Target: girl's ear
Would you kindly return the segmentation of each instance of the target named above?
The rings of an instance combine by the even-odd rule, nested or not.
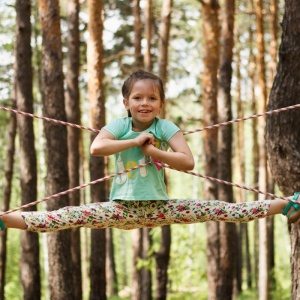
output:
[[[123,103],[125,107],[126,111],[127,110],[129,109],[128,100],[124,98],[123,99]]]

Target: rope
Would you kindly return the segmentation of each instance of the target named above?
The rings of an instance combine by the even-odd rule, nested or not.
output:
[[[76,124],[63,121],[50,118],[29,113],[13,109],[0,106],[0,109],[4,111],[13,113],[21,115],[28,117],[39,119],[54,123],[62,125],[69,126],[74,128],[83,129],[98,133],[100,130]]]
[[[252,115],[247,117],[234,119],[233,120],[220,123],[189,131],[183,132],[184,135],[217,128],[223,126],[229,125],[235,123],[236,123],[250,119],[256,118],[281,112],[286,111],[297,108],[300,108],[300,104],[295,104],[297,105],[294,105],[282,108],[276,109],[261,113]],[[72,123],[54,119],[52,118],[41,116],[13,109],[0,106],[0,109],[4,111],[13,113],[33,118],[39,119],[61,125],[68,126],[75,128],[87,130],[97,133],[101,132],[100,131],[99,129],[96,129]]]
[[[114,173],[96,180],[90,182],[58,193],[52,195],[47,197],[42,198],[33,202],[23,205],[7,211],[0,214],[0,217],[4,215],[9,214],[16,211],[30,207],[49,200],[58,198],[59,197],[68,194],[72,192],[95,184],[112,178],[125,173],[128,173],[139,168],[144,167],[152,163],[150,162],[144,164],[138,165],[129,169],[125,169],[124,171]]]
[[[149,163],[138,165],[132,168],[124,170],[125,171],[115,173],[79,186],[58,193],[18,207],[0,214],[0,217],[7,214],[26,208],[33,206],[42,202],[57,198],[61,196],[69,193],[95,184],[99,182],[107,180],[119,175],[132,171],[150,164],[152,163],[150,161]],[[154,163],[157,165],[166,168],[172,169],[181,172],[206,179],[219,183],[224,184],[243,189],[265,195],[275,198],[281,199],[287,201],[291,201],[291,199],[266,192],[261,191],[256,189],[215,178],[190,171],[185,171],[176,169],[170,166],[157,162]],[[269,111],[263,113],[252,115],[248,117],[241,118],[209,126],[191,131],[184,132],[183,134],[187,134],[199,132],[204,130],[208,130],[213,129],[220,127],[263,116],[290,110],[296,108],[300,108],[300,104],[290,106],[286,107]],[[80,129],[88,130],[94,132],[100,132],[100,130],[76,124],[54,119],[25,112],[13,109],[0,106],[1,110],[25,116],[43,120],[54,123]]]
[[[282,108],[276,109],[269,111],[257,114],[252,115],[247,117],[234,119],[230,121],[228,121],[213,125],[202,128],[184,132],[184,135],[192,133],[201,132],[199,131],[214,129],[223,126],[229,125],[235,123],[236,123],[250,119],[257,118],[263,116],[290,110],[296,108],[300,108],[300,104],[295,104],[297,105],[294,105]]]
[[[115,173],[76,187],[67,190],[38,200],[21,206],[15,208],[2,213],[0,217],[7,214],[26,208],[30,207],[49,200],[58,198],[59,197],[68,194],[72,192],[95,184],[112,178],[123,174],[128,173],[139,168],[152,164],[152,161],[147,163],[138,165],[134,167]],[[261,191],[257,189],[252,188],[242,185],[240,185],[209,176],[203,175],[202,174],[190,171],[185,171],[177,169],[165,164],[156,161],[154,164],[157,166],[167,168],[198,177],[219,183],[224,184],[242,189],[269,196],[272,198],[276,198],[290,202],[293,201],[289,198],[270,193]],[[300,204],[300,202],[296,202]]]
[[[167,168],[181,172],[189,174],[195,176],[210,180],[218,183],[224,184],[242,189],[269,196],[272,198],[276,198],[287,201],[293,201],[289,198],[285,197],[274,194],[268,192],[264,192],[257,189],[251,188],[243,185],[239,185],[231,182],[226,181],[216,178],[200,174],[201,173],[195,173],[197,172],[179,170],[167,165],[163,165],[163,167]]]

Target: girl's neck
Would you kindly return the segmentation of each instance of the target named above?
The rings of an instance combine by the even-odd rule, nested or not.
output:
[[[137,121],[137,120],[132,119],[132,131],[137,132],[141,132],[146,130],[147,129],[153,124],[154,120],[154,119],[150,122],[145,123]]]

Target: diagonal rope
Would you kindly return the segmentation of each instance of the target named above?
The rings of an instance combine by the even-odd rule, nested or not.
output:
[[[214,129],[219,127],[224,126],[259,117],[273,114],[286,111],[293,109],[300,108],[300,104],[295,104],[297,105],[292,105],[287,107],[276,109],[265,112],[252,115],[247,117],[234,119],[233,120],[220,123],[189,131],[183,132],[184,136],[185,135],[202,131],[207,130]],[[13,109],[0,106],[0,110],[34,118],[39,119],[57,124],[68,126],[75,128],[87,130],[98,133],[100,130],[72,123],[54,119],[52,118],[41,116]]]
[[[112,178],[132,171],[146,166],[152,164],[152,161],[147,163],[138,165],[129,169],[126,169],[120,172],[115,173],[76,187],[67,190],[38,200],[21,206],[15,208],[2,213],[0,217],[7,214],[26,208],[30,207],[49,200],[58,198],[59,197],[81,189]],[[157,166],[167,168],[184,173],[205,179],[219,183],[224,184],[238,188],[269,196],[272,198],[275,198],[287,201],[292,201],[289,197],[285,197],[270,193],[261,191],[257,189],[252,188],[242,185],[240,185],[209,176],[204,175],[191,171],[185,171],[174,168],[168,165],[164,164],[160,162],[153,163]],[[299,203],[298,201],[293,201]]]
[[[261,113],[252,115],[247,117],[239,118],[213,125],[204,127],[202,128],[184,132],[184,135],[198,132],[206,130],[214,129],[219,127],[229,125],[235,123],[236,123],[250,119],[257,118],[259,117],[273,114],[286,111],[297,108],[300,108],[300,104],[295,104],[297,105],[294,105],[282,108],[276,109]]]
[[[210,180],[218,183],[224,184],[242,189],[269,196],[272,198],[276,198],[287,201],[292,201],[290,198],[281,196],[267,192],[260,191],[260,190],[248,187],[244,185],[240,185],[230,182],[216,178],[210,176],[202,175],[202,174],[191,171],[185,171],[176,169],[168,165],[167,165],[160,163],[159,164],[159,165],[165,167],[163,168],[168,168],[174,170],[184,173],[186,173],[195,176]],[[299,203],[300,205],[300,202],[296,202]]]
[[[109,175],[84,184],[55,194],[40,199],[21,206],[15,208],[7,211],[0,214],[0,217],[4,215],[9,214],[16,211],[33,206],[46,201],[58,198],[59,197],[81,189],[95,184],[99,182],[101,182],[123,174],[128,173],[139,168],[145,167],[146,166],[152,163],[153,162],[149,162],[147,163],[138,165],[129,169],[126,169],[122,171],[114,173]]]
[[[26,112],[25,112],[18,110],[4,107],[0,106],[0,109],[4,111],[13,113],[21,115],[28,117],[39,119],[57,124],[68,126],[75,128],[87,130],[98,133],[100,130],[84,126],[72,123],[54,119],[52,118],[41,116],[40,116]]]
[[[148,165],[151,163],[146,163],[123,171],[115,173],[85,184],[67,190],[41,199],[18,207],[0,214],[0,216],[14,212],[37,204],[49,200],[54,199],[67,194],[73,191],[78,190],[97,183],[103,181],[110,179],[114,177]],[[287,201],[291,201],[291,199],[255,189],[245,186],[236,184],[219,179],[197,173],[191,171],[187,171],[179,170],[163,164],[155,162],[161,167],[172,169],[181,172],[213,181],[224,184],[243,189],[262,194],[267,195],[273,198],[281,199]],[[300,104],[294,105],[269,111],[263,113],[257,114],[247,117],[236,119],[230,121],[217,124],[198,129],[191,131],[184,132],[183,134],[188,134],[198,132],[205,130],[214,129],[220,127],[263,116],[290,110],[296,108],[300,108]],[[76,124],[54,119],[25,112],[13,109],[0,106],[0,109],[4,111],[22,115],[25,116],[43,120],[62,125],[69,126],[75,128],[88,130],[94,132],[100,132],[100,130]]]

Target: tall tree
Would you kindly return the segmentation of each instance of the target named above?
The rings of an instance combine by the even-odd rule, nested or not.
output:
[[[14,162],[15,146],[15,140],[17,129],[17,119],[15,114],[11,114],[9,120],[7,132],[7,145],[5,165],[5,178],[3,182],[3,191],[1,211],[6,211],[9,209],[9,205],[11,196],[11,192]],[[7,236],[8,238],[7,230],[3,231],[0,231],[0,299],[5,299],[5,275],[6,271],[7,245]],[[15,100],[13,100],[12,107],[15,108]]]
[[[143,241],[143,229],[141,228],[132,230],[132,243],[133,247],[132,264],[132,281],[131,296],[131,300],[139,300],[143,299],[142,290],[142,272],[141,268],[138,264],[142,256],[143,247],[142,243]],[[141,50],[142,36],[141,12],[140,5],[140,0],[134,0],[132,6],[133,4],[134,26],[134,68],[139,69],[143,68],[143,58]]]
[[[27,0],[16,0],[16,7],[16,69],[15,83],[17,108],[22,111],[33,113],[33,95],[32,90],[33,86],[32,71],[32,64],[31,60],[32,56],[31,45],[31,25],[30,21],[31,15],[31,3]],[[26,204],[37,198],[37,165],[34,138],[33,119],[22,116],[18,116],[17,121],[18,126],[20,150],[19,149],[20,157],[21,193],[22,205]],[[21,266],[20,270],[21,274],[21,279],[24,290],[24,299],[40,299],[41,293],[40,265],[39,262],[39,239],[37,234],[30,232],[22,231],[21,236]],[[36,210],[36,206],[26,209],[29,210]]]
[[[42,36],[42,78],[43,92],[42,96],[43,106],[43,115],[52,118],[60,120],[66,120],[63,83],[62,60],[62,51],[60,21],[60,12],[58,0],[39,0],[38,5],[41,24]],[[62,231],[54,233],[47,234],[49,265],[49,283],[51,299],[55,300],[70,299],[74,298],[74,289],[70,288],[73,285],[72,276],[71,254],[70,231]],[[68,164],[67,131],[66,127],[53,124],[49,122],[45,122],[44,126],[46,141],[46,159],[47,167],[46,192],[50,195],[69,189],[68,170]],[[47,210],[53,210],[69,205],[69,200],[67,194],[59,198],[59,201],[53,200],[47,202]]]
[[[156,265],[156,274],[155,299],[166,299],[167,295],[168,273],[168,269],[170,257],[171,241],[171,229],[170,224],[166,226],[161,227],[161,242],[159,250],[155,253]],[[170,32],[171,22],[171,16],[173,5],[173,0],[167,0],[162,2],[161,18],[161,22],[159,32],[159,54],[158,58],[159,70],[159,76],[162,80],[165,86],[167,82],[169,51]],[[166,116],[165,106],[160,116],[163,118]],[[167,177],[166,179],[166,186],[167,184]]]
[[[107,294],[108,296],[117,295],[118,291],[118,282],[116,269],[115,258],[115,254],[113,237],[114,231],[111,227],[106,230],[106,251],[107,255],[106,260],[106,266]]]
[[[135,64],[136,68],[142,68],[143,66],[143,56],[141,50],[142,44],[141,46],[142,32],[142,26],[141,17],[140,0],[133,0],[133,5],[134,25],[134,46],[135,60]]]
[[[148,0],[146,1],[145,14],[145,34],[146,44],[144,57],[144,61],[145,69],[148,71],[152,71],[152,63],[151,46],[152,42],[153,22],[153,7],[152,0]]]
[[[144,57],[144,67],[147,71],[152,72],[152,56],[151,52],[152,44],[152,35],[154,25],[153,24],[154,19],[153,14],[153,7],[152,0],[146,0],[145,17],[145,35],[146,43]],[[152,273],[151,268],[145,266],[142,270],[142,294],[145,300],[152,300]],[[144,261],[151,259],[149,254],[152,244],[151,228],[143,228],[143,234],[142,236],[143,240],[142,257]]]
[[[80,53],[79,49],[80,45],[79,32],[79,0],[68,0],[67,11],[68,34],[67,39],[67,46],[68,50],[67,57],[67,67],[66,82],[67,86],[66,97],[66,112],[68,122],[76,124],[81,124],[79,80],[80,58]],[[80,182],[80,144],[81,132],[76,128],[69,127],[67,128],[68,138],[68,158],[69,180],[70,188],[79,186]],[[78,300],[82,299],[82,290],[81,251],[80,228],[71,229],[71,244],[73,285],[75,293],[75,297],[74,300]],[[76,206],[80,205],[80,190],[70,193],[69,197],[71,206]]]
[[[89,0],[88,5],[89,21],[88,25],[89,37],[87,47],[88,79],[88,99],[90,106],[89,111],[91,127],[100,129],[104,126],[106,121],[105,114],[105,102],[103,84],[103,80],[104,74],[102,61],[103,57],[103,43],[102,39],[103,31],[103,5],[102,0]],[[99,299],[106,299],[106,243],[106,239],[105,230],[92,230],[91,235],[91,273],[90,271],[91,281],[90,300]],[[106,159],[102,157],[90,157],[90,171],[91,181],[105,176],[106,163]],[[91,198],[92,202],[106,201],[107,196],[107,189],[105,181],[91,187]],[[91,133],[91,140],[95,139],[95,133]]]
[[[217,76],[219,65],[219,29],[219,4],[217,0],[207,0],[202,2],[203,46],[203,60],[204,68],[201,79],[202,93],[202,104],[204,112],[203,122],[205,126],[216,124],[218,120],[217,111],[217,103],[218,81]],[[207,261],[208,291],[208,300],[217,299],[217,294],[220,274],[219,270],[220,260],[220,230],[218,222],[206,222],[207,232]],[[218,177],[218,155],[217,151],[218,147],[218,130],[211,130],[205,131],[203,136],[204,142],[205,168],[205,174],[212,177]],[[216,183],[206,181],[204,184],[204,198],[212,200],[218,198],[218,188]]]
[[[256,27],[257,49],[257,73],[259,92],[257,100],[258,102],[258,111],[265,111],[267,102],[267,92],[266,69],[265,62],[264,29],[263,6],[263,0],[254,0],[254,6],[256,18]],[[269,275],[268,255],[269,257],[268,248],[267,223],[267,219],[262,219],[258,221],[259,227],[259,300],[267,300],[270,296],[269,292],[270,273]],[[267,163],[265,139],[258,139],[259,147],[259,190],[266,191],[268,187],[267,184],[268,180]],[[258,121],[258,132],[259,136],[264,136],[265,124],[265,119],[261,117]],[[259,195],[259,200],[264,200],[266,196]]]
[[[234,38],[234,22],[235,0],[226,0],[223,5],[222,14],[222,29],[220,39],[220,61],[219,70],[218,93],[217,99],[218,101],[218,122],[224,122],[232,119],[231,100],[232,63]],[[234,223],[220,223],[220,270],[221,274],[218,285],[218,291],[219,299],[231,299],[233,291],[233,281],[235,273],[235,238],[236,229]],[[228,181],[232,181],[232,169],[231,165],[232,147],[232,126],[224,126],[219,129],[218,138],[218,178]],[[232,187],[225,185],[220,185],[218,189],[218,199],[228,202],[233,202],[233,194]]]
[[[255,57],[253,51],[253,30],[250,25],[249,32],[249,74],[250,84],[251,114],[257,114],[257,106],[255,94],[255,85],[256,87],[255,72],[256,68]],[[252,159],[253,171],[252,180],[254,184],[254,188],[258,189],[259,173],[259,153],[258,138],[258,134],[257,125],[258,121],[255,117],[252,122],[252,127],[251,125],[252,133],[252,144],[253,142],[252,151]],[[254,282],[257,287],[259,281],[257,280],[258,276],[258,221],[254,221],[254,268],[253,272],[254,276]],[[259,196],[255,193],[252,194],[255,201]],[[253,7],[253,3],[251,0],[251,10]]]
[[[271,170],[275,180],[284,195],[289,195],[296,191],[300,191],[300,183],[299,179],[300,167],[299,163],[300,151],[300,111],[298,109],[292,111],[280,113],[280,114],[267,117],[266,128],[266,133],[267,151]],[[296,104],[300,104],[300,63],[298,58],[300,54],[300,2],[296,0],[286,1],[282,25],[282,35],[281,44],[279,50],[279,59],[277,71],[271,91],[267,110]],[[300,279],[300,275],[298,271],[300,265],[299,224],[293,224],[291,227],[291,251],[292,255],[291,259],[292,265],[292,294],[291,299],[295,300],[300,298],[300,293],[299,287]]]

